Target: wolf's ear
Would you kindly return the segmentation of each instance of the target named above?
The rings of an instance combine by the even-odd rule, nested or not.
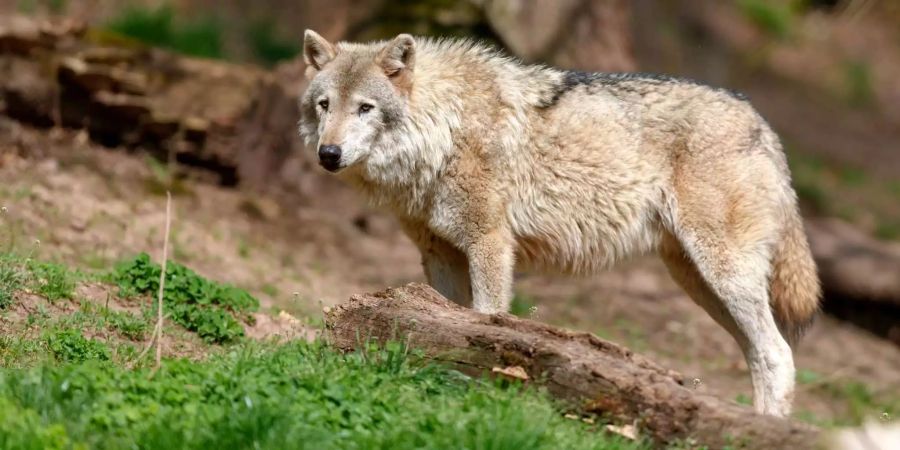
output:
[[[407,34],[400,34],[387,44],[383,50],[378,55],[377,62],[387,76],[398,86],[403,88],[407,88],[411,85],[415,59],[415,41],[411,35]]]
[[[317,71],[322,69],[322,67],[334,58],[336,54],[336,49],[332,44],[314,31],[307,29],[304,34],[304,51],[303,55],[305,63]]]

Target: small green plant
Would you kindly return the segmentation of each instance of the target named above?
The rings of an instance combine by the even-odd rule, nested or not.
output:
[[[767,33],[780,39],[789,38],[794,18],[794,12],[791,5],[786,2],[767,0],[739,0],[738,5],[745,16],[758,27]]]
[[[515,294],[510,305],[510,313],[520,317],[530,317],[536,307],[533,299],[527,296],[519,294]]]
[[[32,275],[32,287],[36,292],[50,301],[54,301],[62,299],[71,299],[74,297],[76,284],[76,274],[71,271],[65,266],[60,264],[52,263],[31,261],[29,264],[29,269]]]
[[[56,14],[64,13],[67,8],[68,4],[67,0],[47,0],[47,4],[50,11]]]
[[[238,243],[238,255],[243,259],[247,259],[250,255],[250,246],[245,239],[240,239]]]
[[[237,317],[249,319],[249,313],[258,309],[259,305],[258,300],[245,291],[229,285],[216,283],[205,279],[186,267],[170,261],[167,266],[165,290],[163,299],[166,311],[175,322],[196,333],[207,342],[223,343],[233,341],[243,335],[243,329]],[[149,254],[143,253],[134,259],[118,265],[112,275],[112,279],[118,285],[121,295],[126,297],[141,294],[155,294],[158,289],[161,267],[150,260]]]
[[[752,401],[750,397],[744,393],[740,393],[735,397],[735,401],[740,404],[745,405],[751,405]]]
[[[867,180],[867,173],[863,170],[853,167],[842,167],[839,172],[839,176],[842,183],[851,186],[859,186],[865,184]]]
[[[19,12],[25,14],[32,14],[36,11],[37,7],[36,0],[18,0],[16,5]]]
[[[882,223],[877,226],[875,230],[875,234],[877,238],[888,240],[896,240],[900,239],[900,222],[895,223],[891,222],[889,223]]]
[[[16,367],[31,366],[36,362],[47,358],[47,353],[42,341],[21,335],[11,336],[0,335],[0,367]]]
[[[261,287],[261,291],[266,295],[270,297],[274,297],[278,296],[279,291],[277,287],[273,285],[269,284],[266,284]]]
[[[175,196],[192,194],[192,190],[176,172],[172,168],[155,158],[148,156],[145,161],[150,171],[150,176],[144,180],[145,189],[151,194],[163,196],[168,192]]]
[[[279,38],[276,34],[272,21],[266,20],[257,22],[247,29],[248,40],[256,58],[266,65],[271,66],[281,61],[290,59],[296,56],[300,51],[300,46],[292,41]]]
[[[812,384],[820,382],[823,378],[822,375],[814,371],[806,369],[799,369],[796,373],[796,379],[797,383],[804,385]]]
[[[846,96],[851,105],[859,107],[871,105],[874,101],[875,95],[872,79],[871,69],[867,63],[859,61],[849,61],[844,64],[846,91]]]
[[[209,58],[222,58],[222,24],[214,18],[205,18],[188,21],[182,20],[176,20],[174,10],[171,5],[165,4],[154,9],[150,9],[139,7],[131,7],[107,24],[106,28],[111,31],[153,45],[168,48],[178,52],[190,55]]]
[[[106,314],[106,319],[111,326],[127,338],[136,341],[143,340],[150,328],[148,321],[144,318],[126,312],[108,311]]]
[[[45,334],[45,340],[48,347],[56,359],[63,362],[81,362],[94,359],[99,360],[110,360],[110,353],[108,347],[102,342],[87,338],[79,330],[72,328],[63,328],[52,330]]]
[[[10,253],[0,254],[0,310],[6,309],[12,305],[14,298],[15,292],[21,290],[25,281],[25,275],[23,270],[21,261]]]
[[[868,386],[858,381],[852,381],[838,382],[832,382],[824,383],[822,387],[836,399],[842,399],[846,402],[849,412],[849,425],[858,425],[868,418],[877,417],[885,413],[892,417],[900,412],[900,397],[893,393],[886,393],[882,395],[877,395],[870,390]]]
[[[615,320],[615,325],[619,332],[623,337],[628,346],[638,351],[645,351],[648,347],[646,330],[642,327],[630,320],[622,318]]]

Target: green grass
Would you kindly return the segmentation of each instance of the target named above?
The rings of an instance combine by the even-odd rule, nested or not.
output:
[[[193,194],[192,190],[176,172],[173,168],[152,157],[146,157],[144,160],[150,170],[150,174],[144,181],[144,186],[146,191],[154,195],[165,196],[168,192],[175,196],[189,195]]]
[[[794,414],[796,418],[822,427],[831,428],[843,426],[858,426],[866,420],[880,417],[884,414],[893,417],[900,412],[900,396],[892,392],[874,393],[866,384],[850,379],[831,379],[811,370],[799,369],[796,378],[798,383],[805,389],[815,390],[828,396],[835,407],[843,410],[840,415],[830,419],[824,419],[808,411],[798,411]]]
[[[216,343],[231,342],[244,335],[240,320],[250,320],[249,313],[257,310],[259,306],[258,300],[245,291],[229,285],[213,282],[202,277],[184,266],[170,261],[167,266],[165,291],[163,300],[167,314],[177,323],[196,333],[206,341]],[[145,252],[131,260],[118,264],[110,278],[118,285],[121,296],[126,297],[142,294],[155,296],[158,290],[161,269],[159,265],[152,262]]]
[[[174,9],[169,5],[165,4],[156,8],[150,8],[134,6],[128,8],[106,25],[106,29],[115,33],[132,38],[147,44],[166,48],[189,55],[210,58],[223,58],[222,44],[223,26],[219,21],[211,17],[189,20],[183,20],[176,18]]]
[[[146,369],[127,370],[96,357],[72,364],[45,365],[28,369],[0,369],[0,449],[82,448],[199,449],[213,448],[405,449],[454,448],[483,449],[633,449],[645,447],[594,431],[581,422],[565,419],[549,397],[535,390],[470,379],[449,369],[422,365],[400,345],[389,345],[386,349],[343,355],[318,344],[294,343],[279,346],[250,344],[234,347],[229,352],[204,361],[168,360],[152,378]]]
[[[900,210],[898,201],[900,192],[892,180],[882,178],[859,167],[825,161],[815,156],[788,149],[788,160],[792,175],[792,183],[798,195],[801,205],[807,213],[815,215],[839,217],[882,239],[900,239]]]
[[[867,63],[862,61],[846,61],[844,64],[844,70],[846,97],[849,103],[853,106],[862,107],[874,104],[876,94],[873,85],[871,69]]]
[[[33,288],[35,292],[50,301],[56,301],[62,299],[73,299],[75,294],[75,290],[77,278],[77,274],[65,266],[60,264],[44,262],[30,261],[28,265],[30,272],[31,270]]]
[[[79,277],[77,273],[60,264],[45,262],[39,262],[12,252],[2,252],[0,256],[0,310],[10,307],[14,300],[14,294],[26,288],[50,301],[74,298],[76,283]]]
[[[900,222],[893,222],[891,223],[881,223],[876,226],[875,232],[875,236],[881,239],[890,240],[900,240]]]
[[[30,367],[47,358],[47,353],[44,341],[26,336],[20,336],[0,335],[0,367],[10,368],[13,367]]]
[[[291,59],[300,53],[300,49],[299,41],[295,42],[281,38],[277,35],[276,30],[272,22],[267,20],[258,22],[249,27],[247,31],[247,40],[256,58],[266,66],[272,66],[281,61]]]
[[[877,418],[886,413],[893,418],[900,413],[900,397],[895,393],[888,393],[876,394],[867,386],[859,381],[837,381],[824,383],[821,387],[837,401],[842,401],[846,404],[848,411],[847,416],[838,421],[837,425],[848,425],[859,426],[865,419]]]
[[[268,296],[273,298],[278,296],[279,292],[278,288],[275,286],[271,284],[265,284],[260,288],[263,293]]]
[[[23,288],[26,279],[26,275],[20,260],[10,253],[4,253],[0,255],[0,310],[5,309],[12,305],[14,298],[14,294]]]
[[[537,308],[533,298],[519,294],[515,294],[510,305],[510,313],[520,317],[529,318],[533,315]]]
[[[56,14],[64,13],[68,5],[68,0],[18,0],[16,5],[19,12],[26,14],[32,14],[38,11],[39,7],[43,7],[47,11]]]
[[[81,362],[89,360],[110,360],[110,351],[106,344],[97,340],[86,338],[79,329],[71,328],[60,328],[51,330],[44,334],[44,339],[47,345],[47,347],[57,360],[61,362]]]
[[[737,3],[744,16],[762,30],[771,35],[781,39],[788,38],[791,33],[793,25],[794,15],[791,5],[786,2],[775,0],[739,0]]]
[[[816,383],[823,379],[822,375],[814,371],[806,369],[798,369],[796,373],[796,380],[798,384],[805,385]]]
[[[134,341],[142,341],[150,330],[150,324],[146,318],[137,316],[125,312],[109,311],[105,313],[104,317],[111,326],[118,331],[125,337]]]

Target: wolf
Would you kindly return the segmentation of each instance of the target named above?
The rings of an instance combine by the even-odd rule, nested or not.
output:
[[[782,147],[776,134],[742,95],[683,79],[645,74],[585,73],[523,63],[488,46],[469,40],[418,38],[403,33],[390,40],[368,43],[330,42],[313,31],[305,31],[303,55],[309,84],[300,98],[300,135],[317,150],[320,165],[357,189],[373,203],[391,211],[420,251],[427,281],[445,297],[485,313],[505,312],[510,308],[514,267],[589,275],[632,255],[658,252],[675,281],[738,341],[751,373],[756,411],[781,416],[790,412],[795,376],[792,347],[818,309],[820,289]]]

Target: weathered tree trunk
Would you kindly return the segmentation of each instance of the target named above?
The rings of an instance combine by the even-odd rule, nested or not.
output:
[[[631,43],[632,39],[630,18],[631,4],[624,0],[492,0],[481,3],[488,23],[512,52],[528,61],[546,62],[564,68],[594,71],[632,71],[636,69]]]
[[[816,428],[789,420],[756,414],[747,407],[699,393],[687,386],[679,374],[664,368],[629,350],[586,333],[575,333],[505,314],[485,315],[449,302],[428,286],[412,283],[402,288],[354,297],[348,302],[326,312],[327,327],[332,344],[346,350],[357,348],[365,339],[388,340],[406,340],[415,348],[423,350],[428,358],[453,364],[466,371],[480,373],[517,366],[523,368],[528,378],[544,385],[552,395],[568,401],[578,410],[606,415],[614,420],[629,423],[636,421],[640,430],[660,442],[692,439],[713,449],[731,445],[747,449],[814,448],[820,433]]]

